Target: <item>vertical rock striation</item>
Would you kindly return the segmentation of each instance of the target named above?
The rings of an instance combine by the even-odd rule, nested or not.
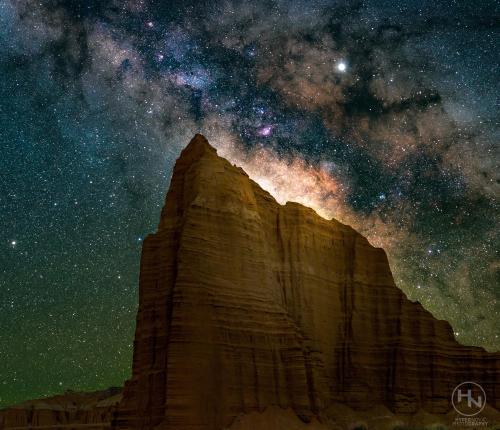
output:
[[[311,209],[295,203],[280,205],[241,170],[219,156],[202,135],[196,135],[177,160],[157,233],[147,236],[143,246],[140,280],[140,298],[134,347],[133,374],[127,383],[114,422],[116,429],[215,430],[228,426],[238,414],[259,411],[270,405],[293,409],[304,422],[318,416],[334,401],[360,409],[382,404],[397,412],[411,413],[422,407],[433,412],[446,412],[450,407],[450,396],[456,384],[470,380],[481,383],[491,401],[499,398],[500,356],[456,343],[448,322],[437,320],[418,303],[412,302],[395,286],[384,250],[372,247],[359,233],[335,220],[324,220]]]

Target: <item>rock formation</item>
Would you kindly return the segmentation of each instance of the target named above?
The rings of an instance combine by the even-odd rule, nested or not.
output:
[[[127,383],[114,422],[116,429],[215,430],[229,427],[238,415],[262,411],[267,407],[289,408],[304,422],[323,417],[333,403],[341,403],[358,411],[382,404],[395,413],[413,413],[421,408],[434,413],[443,413],[451,409],[450,396],[456,384],[471,380],[480,383],[486,391],[490,406],[500,398],[500,355],[487,353],[480,348],[462,346],[456,342],[448,323],[436,319],[418,303],[411,302],[395,285],[384,250],[374,247],[359,233],[335,220],[324,220],[311,209],[295,203],[280,205],[241,170],[219,156],[202,135],[196,135],[177,161],[157,232],[145,238],[141,261],[140,292],[132,376]]]
[[[34,429],[39,428],[57,430],[85,427],[96,430],[110,429],[111,419],[116,406],[121,399],[121,388],[111,388],[106,390],[87,393],[68,391],[64,394],[46,398],[28,401],[0,410],[0,430],[17,429]]]

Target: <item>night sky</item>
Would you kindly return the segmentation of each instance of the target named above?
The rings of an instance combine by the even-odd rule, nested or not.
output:
[[[412,300],[418,300],[438,318],[450,320],[459,342],[500,350],[499,165],[499,5],[492,1],[452,1],[426,0],[193,2],[0,0],[0,406],[65,391],[101,389],[122,384],[130,372],[138,290],[138,268],[143,237],[155,230],[176,157],[196,132],[202,132],[221,154],[242,167],[281,202],[297,200],[316,209],[320,214],[347,222],[388,252],[396,282]]]

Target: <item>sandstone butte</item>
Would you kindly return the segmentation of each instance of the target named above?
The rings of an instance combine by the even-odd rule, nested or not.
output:
[[[229,427],[242,414],[254,414],[272,408],[291,411],[303,422],[326,420],[338,404],[360,412],[380,404],[388,413],[403,414],[429,413],[445,414],[451,410],[450,396],[456,384],[473,380],[485,388],[489,407],[497,408],[500,395],[500,354],[458,344],[449,323],[435,318],[418,303],[410,301],[394,282],[385,252],[370,245],[368,240],[347,225],[320,217],[311,209],[296,203],[279,204],[241,169],[221,157],[202,135],[196,135],[177,160],[157,231],[145,239],[141,258],[139,306],[135,339],[132,377],[127,382],[113,424],[116,429],[199,430],[217,430]]]
[[[487,394],[487,406],[481,414],[489,426],[500,423],[499,402],[500,354],[458,344],[448,323],[435,318],[418,303],[410,301],[395,285],[384,250],[374,247],[353,229],[337,221],[323,219],[312,210],[297,203],[279,204],[240,169],[219,156],[202,135],[196,135],[177,160],[157,232],[144,240],[141,262],[139,302],[131,379],[126,382],[122,396],[119,392],[89,395],[74,393],[25,403],[0,412],[0,429],[101,429],[126,430],[335,430],[451,427],[455,430],[466,427],[457,426],[450,399],[455,385],[465,381],[479,382]]]
[[[0,429],[62,429],[86,427],[96,430],[103,430],[108,428],[114,411],[121,398],[121,388],[112,387],[106,390],[86,393],[68,391],[64,394],[46,398],[27,401],[10,407],[0,411]]]

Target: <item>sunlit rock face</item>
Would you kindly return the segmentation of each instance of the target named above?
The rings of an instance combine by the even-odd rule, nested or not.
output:
[[[143,246],[140,280],[140,299],[134,348],[133,373],[124,390],[124,396],[114,420],[114,426],[119,429],[212,430],[228,427],[238,416],[277,406],[291,410],[303,421],[320,419],[333,403],[341,403],[360,411],[380,404],[397,413],[413,413],[422,408],[435,413],[445,413],[451,408],[450,397],[454,387],[461,382],[471,380],[481,383],[492,403],[499,398],[500,363],[498,354],[487,354],[482,349],[462,346],[455,341],[449,323],[437,320],[419,304],[410,302],[394,283],[385,253],[351,228],[336,221],[323,219],[312,210],[296,203],[279,204],[240,169],[219,156],[202,135],[196,135],[177,161],[157,232],[147,237]]]

